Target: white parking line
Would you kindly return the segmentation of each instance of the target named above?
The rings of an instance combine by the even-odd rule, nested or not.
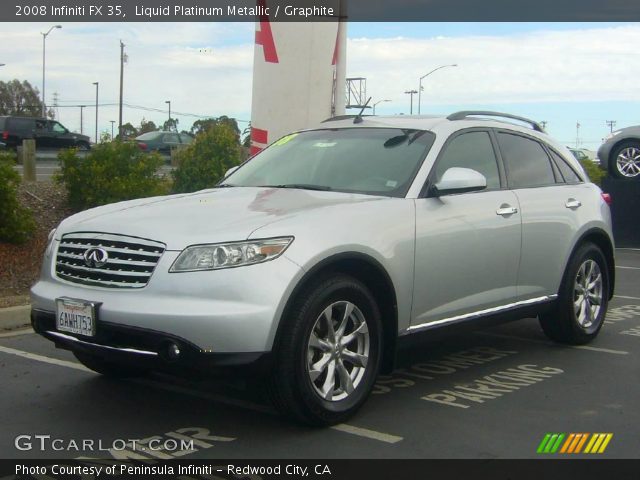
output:
[[[573,346],[570,348],[588,350],[614,354],[625,355],[629,354],[629,352],[617,350],[605,349],[606,348],[593,347],[585,345],[580,345],[576,346]]]
[[[331,429],[379,441],[392,444],[398,443],[404,439],[401,437],[384,433],[347,424],[337,424],[339,425],[332,426]]]
[[[64,367],[83,371],[90,372],[91,370],[78,363],[61,360],[39,355],[31,353],[2,346],[0,346],[0,352],[2,352],[41,362]]]
[[[616,268],[619,269],[636,270],[640,270],[640,267],[626,266],[622,266],[616,265]]]
[[[614,298],[626,299],[633,300],[640,300],[640,297],[626,296],[619,295],[615,295]]]
[[[626,351],[607,349],[603,348],[580,345],[576,346],[555,344],[551,342],[542,340],[538,340],[529,338],[510,335],[482,332],[476,332],[477,335],[481,335],[501,338],[512,339],[532,343],[542,344],[548,346],[562,346],[575,349],[579,349],[595,351],[606,353],[616,354],[623,355],[627,355],[630,353]]]
[[[640,251],[640,249],[636,248],[616,248],[616,250],[631,251]]]

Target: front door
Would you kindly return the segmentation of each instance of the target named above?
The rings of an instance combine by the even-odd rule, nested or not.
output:
[[[487,310],[508,305],[516,300],[518,266],[520,257],[521,223],[518,200],[514,192],[507,189],[497,161],[492,140],[487,131],[475,129],[459,132],[449,139],[433,168],[428,183],[435,184],[448,168],[457,167],[473,169],[483,174],[487,180],[487,189],[477,192],[416,199],[416,243],[413,304],[411,329],[418,329],[432,325],[466,319]]]

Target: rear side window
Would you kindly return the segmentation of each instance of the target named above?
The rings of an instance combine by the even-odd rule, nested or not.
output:
[[[455,167],[472,169],[484,175],[487,181],[487,189],[500,189],[500,181],[499,172],[495,155],[489,134],[482,131],[475,131],[461,134],[451,140],[440,157],[436,166],[434,183],[438,182],[447,169]]]
[[[5,126],[5,121],[6,119],[2,117],[0,117],[0,130],[4,130]]]
[[[185,144],[189,144],[192,143],[193,138],[189,135],[184,134],[180,134],[180,137],[181,143]]]
[[[536,141],[517,135],[500,132],[497,134],[501,151],[506,164],[510,188],[521,188],[552,185],[556,183],[552,167],[548,156],[543,147]]]
[[[163,142],[168,143],[179,143],[178,136],[177,134],[165,134],[163,137]]]
[[[568,163],[559,155],[555,152],[551,151],[552,158],[560,171],[563,178],[566,183],[579,183],[582,181],[578,175]]]
[[[18,131],[30,131],[35,128],[35,120],[30,118],[11,118],[8,128]]]

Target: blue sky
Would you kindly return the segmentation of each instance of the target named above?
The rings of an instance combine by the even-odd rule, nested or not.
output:
[[[500,110],[547,121],[549,134],[569,145],[576,143],[576,122],[580,122],[580,143],[594,150],[608,131],[605,120],[617,120],[617,127],[640,123],[637,113],[640,103],[640,62],[635,61],[640,43],[640,24],[590,23],[351,23],[348,27],[347,75],[367,77],[368,94],[375,100],[392,100],[378,105],[376,114],[409,113],[409,98],[403,91],[418,88],[418,78],[439,65],[457,63],[459,67],[440,70],[425,80],[422,104],[422,113],[447,113],[462,109],[487,109]],[[165,100],[172,101],[172,115],[180,120],[180,127],[187,129],[198,116],[230,115],[246,121],[250,118],[254,25],[221,23],[124,23],[108,24],[68,23],[47,38],[47,98],[51,105],[53,92],[58,92],[60,120],[72,130],[80,130],[79,104],[93,105],[95,97],[93,82],[100,81],[100,131],[110,131],[110,120],[117,120],[119,40],[123,39],[129,59],[125,73],[125,120],[138,125],[143,116],[161,124],[167,117]],[[41,88],[41,32],[48,28],[49,24],[0,24],[0,64],[0,79],[22,78]],[[83,132],[94,132],[93,108],[84,108]]]

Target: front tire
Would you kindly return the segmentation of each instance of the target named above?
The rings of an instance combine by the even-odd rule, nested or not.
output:
[[[73,352],[74,356],[86,367],[95,372],[111,378],[128,378],[137,377],[145,375],[148,371],[143,369],[131,367],[107,361],[100,357],[82,352]]]
[[[597,336],[603,324],[608,305],[609,287],[608,264],[600,248],[591,243],[585,243],[576,250],[567,267],[560,290],[557,304],[550,312],[540,315],[539,319],[542,329],[551,340],[561,343],[577,345],[590,342]]]
[[[282,413],[300,422],[317,426],[333,425],[344,421],[355,413],[365,402],[373,386],[379,370],[382,350],[382,333],[380,311],[372,295],[365,285],[353,278],[342,274],[332,274],[316,281],[297,298],[289,316],[285,318],[275,365],[269,381],[269,392],[275,406]]]
[[[633,180],[640,180],[640,142],[633,141],[623,143],[612,151],[610,159],[609,170],[614,177],[619,178]]]

